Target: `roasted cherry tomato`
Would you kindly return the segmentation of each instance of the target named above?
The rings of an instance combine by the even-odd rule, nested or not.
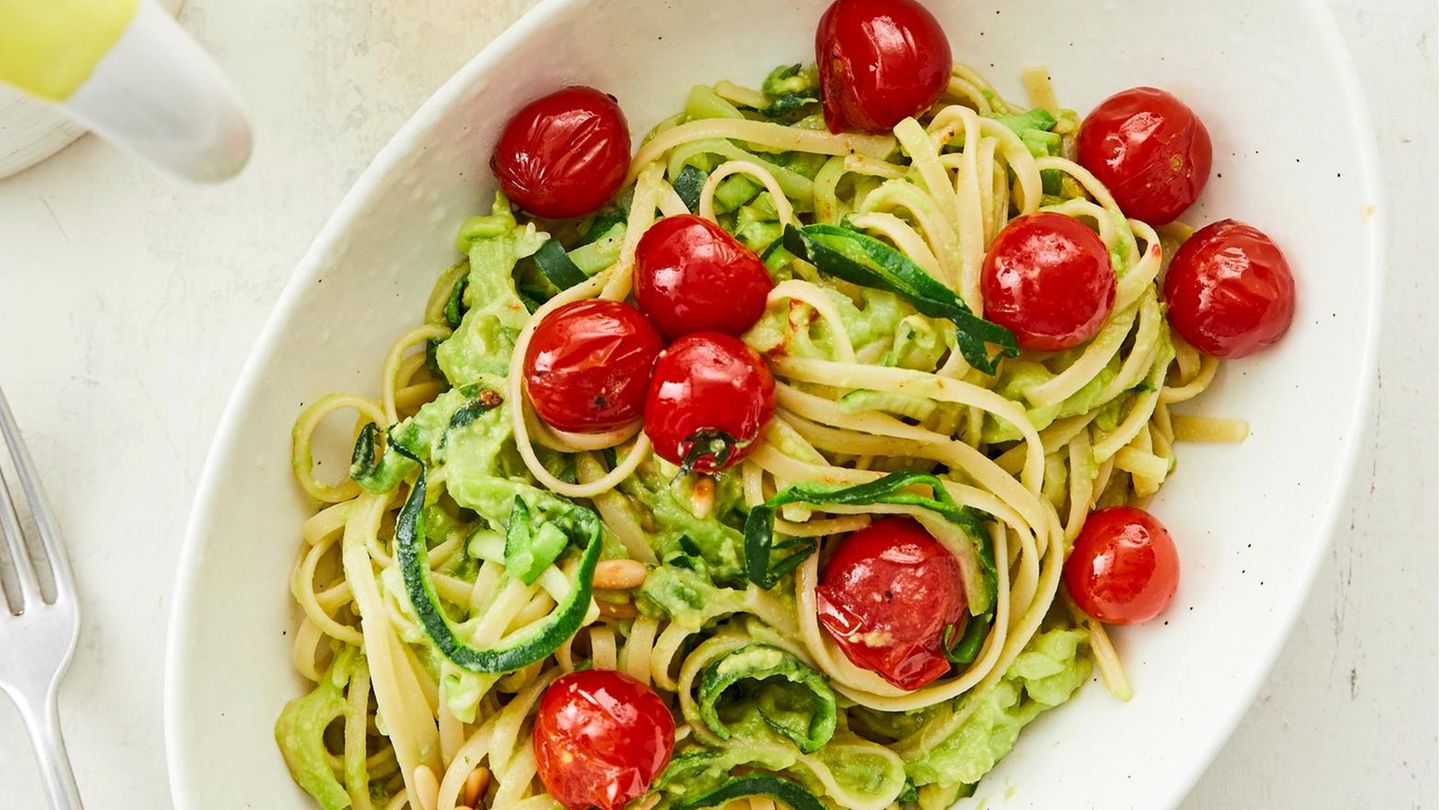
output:
[[[1161,523],[1146,511],[1129,507],[1118,507],[1095,512],[1089,515],[1064,566],[1064,579],[1072,599],[1089,616],[1107,624],[1135,624],[1151,620],[1165,609],[1178,587],[1179,559],[1172,539]]]
[[[1251,355],[1279,339],[1289,328],[1295,309],[1295,284],[1284,254],[1264,233],[1248,225],[1227,219],[1209,225],[1196,232],[1179,248],[1168,269],[1164,284],[1169,321],[1184,339],[1202,351],[1215,357],[1234,358]]]
[[[610,670],[585,670],[565,675],[549,686],[541,698],[534,723],[533,741],[538,774],[547,791],[569,810],[616,810],[646,792],[654,779],[668,764],[673,750],[676,729],[673,716],[656,693],[633,677]]]
[[[638,305],[649,315],[664,336],[672,340],[693,332],[714,331],[737,336],[754,324],[764,312],[772,280],[761,259],[717,225],[697,216],[687,214],[662,218],[646,231],[637,246],[635,288]]]
[[[775,411],[774,379],[760,354],[734,336],[713,332],[702,332],[685,336],[666,349],[656,364],[645,406],[645,431],[653,443],[656,454],[677,465],[703,473],[717,472],[736,464],[754,449],[755,442]]]
[[[821,18],[816,35],[816,58],[825,118],[831,132],[853,129],[886,133],[904,118],[920,114],[936,102],[947,87],[953,65],[950,46],[943,29],[931,13],[915,0],[835,0]]]
[[[1155,88],[1141,87],[1120,92],[1103,101],[1084,119],[1077,139],[1078,161],[1110,190],[1125,215],[1157,226],[1174,220],[1198,198],[1208,178],[1212,161],[1212,145],[1208,131],[1192,110],[1172,94]]]
[[[827,564],[816,592],[818,619],[853,664],[872,671],[900,689],[916,690],[946,673],[951,666],[941,651],[945,630],[962,622],[967,606],[959,565],[954,556],[919,524],[910,518],[883,518],[844,538]]]
[[[503,191],[521,208],[537,216],[556,219],[576,217],[598,209],[612,197],[624,181],[630,163],[630,136],[625,116],[613,98],[593,88],[576,86],[565,88],[528,104],[511,118],[497,144],[490,163]]]
[[[561,431],[591,433],[617,429],[641,417],[652,367],[663,346],[662,338],[644,314],[626,304],[605,300],[587,300],[568,304],[547,315],[534,331],[525,355],[524,370],[527,393],[538,416],[549,425]]]
[[[1050,211],[1021,216],[1008,224],[991,244],[982,269],[982,292],[985,308],[985,317],[1011,330],[1025,349],[1048,351],[1074,347],[1094,337],[1112,311],[1116,292],[1116,279],[1105,245],[1094,232],[1073,218]]]

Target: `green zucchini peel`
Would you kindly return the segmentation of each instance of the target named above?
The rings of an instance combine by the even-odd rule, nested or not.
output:
[[[585,512],[588,519],[581,521],[586,535],[573,589],[546,619],[508,641],[501,647],[482,649],[469,646],[459,639],[451,621],[442,610],[431,575],[422,515],[426,494],[426,464],[396,443],[396,449],[420,465],[419,475],[397,519],[395,533],[396,556],[402,570],[405,589],[423,630],[440,653],[462,670],[482,674],[500,674],[514,671],[546,658],[581,627],[590,606],[594,572],[600,557],[602,541],[601,523],[594,513],[577,506],[576,510]]]
[[[746,576],[752,583],[767,590],[775,587],[784,576],[795,569],[818,548],[818,541],[811,538],[796,538],[775,542],[773,535],[774,510],[787,504],[806,503],[818,506],[887,504],[917,506],[933,512],[949,522],[960,526],[975,545],[982,586],[992,606],[999,588],[993,548],[984,525],[990,517],[971,507],[961,507],[953,499],[937,476],[913,470],[899,470],[867,483],[840,488],[825,484],[803,483],[786,488],[750,511],[745,524],[744,539]],[[929,487],[930,496],[907,490],[916,486]],[[988,605],[972,599],[972,611],[988,609]],[[772,551],[790,551],[778,559],[772,559]]]
[[[813,753],[828,743],[836,730],[837,708],[835,693],[821,674],[784,650],[767,644],[748,644],[729,653],[709,665],[702,676],[698,692],[698,712],[708,728],[723,740],[731,739],[732,731],[720,714],[720,697],[731,687],[742,681],[754,681],[753,700],[758,703],[783,706],[783,711],[761,709],[759,716],[772,730],[791,741],[805,753]],[[798,710],[805,697],[809,697],[811,708],[808,724],[802,729],[781,721],[783,715]],[[796,690],[766,679],[783,679],[808,691],[809,695],[796,699]]]
[[[682,801],[674,805],[675,810],[697,810],[701,808],[718,807],[733,799],[751,796],[766,796],[781,802],[793,810],[829,810],[812,792],[795,782],[768,775],[749,775],[728,782],[715,790],[687,801]]]
[[[899,251],[879,240],[848,227],[822,224],[799,227],[787,226],[783,238],[785,249],[813,264],[823,272],[861,286],[893,292],[903,297],[925,316],[950,320],[955,327],[958,348],[970,365],[988,374],[996,373],[999,356],[1016,357],[1019,351],[1017,337],[1006,328],[976,316],[956,294]],[[989,344],[998,349],[992,356]]]

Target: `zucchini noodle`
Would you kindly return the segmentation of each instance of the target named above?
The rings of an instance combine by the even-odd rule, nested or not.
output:
[[[467,256],[440,275],[420,323],[384,355],[376,395],[329,394],[305,408],[294,425],[292,463],[301,491],[319,506],[306,523],[289,586],[298,613],[291,658],[312,692],[287,704],[275,733],[296,780],[327,810],[550,808],[530,741],[537,704],[549,683],[580,668],[616,669],[656,689],[679,720],[674,760],[632,808],[663,810],[739,776],[776,773],[836,809],[940,808],[967,794],[1009,746],[990,744],[1066,698],[1094,671],[1111,695],[1126,701],[1133,690],[1107,629],[1078,610],[1060,586],[1064,561],[1092,509],[1148,502],[1174,468],[1176,442],[1243,442],[1247,423],[1171,412],[1209,387],[1220,365],[1173,334],[1157,290],[1167,260],[1155,229],[1123,215],[1106,187],[1073,160],[1077,116],[1059,107],[1043,67],[1023,74],[1035,110],[1005,101],[976,70],[957,64],[939,105],[881,135],[827,132],[819,118],[813,70],[780,69],[758,90],[722,81],[643,140],[615,203],[550,236],[498,199],[493,211],[465,223],[458,246]],[[775,280],[763,318],[743,338],[766,358],[776,381],[777,413],[740,465],[712,477],[685,472],[655,456],[640,421],[603,434],[566,434],[542,424],[527,401],[523,361],[539,321],[570,302],[631,299],[637,244],[655,218],[690,211],[718,224],[763,257]],[[1101,237],[1117,278],[1115,309],[1093,339],[1073,350],[990,359],[967,348],[955,322],[919,312],[913,299],[828,272],[786,235],[819,224],[907,259],[975,317],[985,314],[980,277],[987,248],[1011,219],[1043,209],[1079,219]],[[979,636],[947,674],[908,691],[851,661],[820,622],[816,590],[835,540],[887,514],[914,518],[961,562]],[[767,588],[749,574],[749,519],[770,512],[778,549],[819,545]],[[317,430],[339,412],[355,446],[348,478],[316,474]],[[906,498],[841,501],[784,499],[789,487],[878,487],[901,474]],[[529,564],[511,546],[529,525],[565,535],[560,550]],[[538,269],[545,241],[576,252],[564,289]],[[780,808],[783,795],[732,798],[727,808]],[[733,691],[713,685],[722,664],[745,673]],[[913,497],[921,480],[934,482],[934,501]]]

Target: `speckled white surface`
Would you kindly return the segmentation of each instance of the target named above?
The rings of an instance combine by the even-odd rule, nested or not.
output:
[[[248,99],[260,132],[254,163],[237,182],[217,188],[178,188],[90,137],[0,187],[0,379],[27,434],[69,542],[85,604],[85,630],[62,696],[62,711],[81,788],[91,808],[167,808],[160,710],[164,628],[176,555],[196,475],[236,372],[290,270],[353,179],[429,92],[526,7],[531,0],[449,0],[385,5],[342,0],[189,1],[180,19],[212,50]],[[1185,806],[1185,810],[1259,806],[1277,808],[1436,808],[1436,12],[1433,0],[1331,1],[1370,97],[1386,181],[1390,265],[1371,431],[1347,508],[1349,517],[1276,670],[1257,704]],[[0,701],[0,808],[39,808],[44,802],[17,715]]]

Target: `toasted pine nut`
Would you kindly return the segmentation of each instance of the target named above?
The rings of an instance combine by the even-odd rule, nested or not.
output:
[[[715,480],[709,476],[701,475],[696,479],[691,492],[691,511],[697,519],[705,519],[713,512],[715,496]]]
[[[596,567],[593,583],[596,589],[605,590],[629,590],[640,587],[644,582],[648,572],[645,565],[639,561],[627,559],[616,559],[614,560],[601,560]]]
[[[467,778],[464,784],[463,792],[464,802],[472,807],[476,806],[490,779],[490,773],[488,769],[482,766],[474,769]]]
[[[594,603],[598,606],[601,616],[609,618],[620,619],[634,618],[638,616],[638,611],[632,602],[611,602],[597,599]]]
[[[418,765],[414,773],[414,783],[417,796],[416,798],[420,806],[419,810],[435,810],[438,799],[439,783],[435,775],[428,766]]]

